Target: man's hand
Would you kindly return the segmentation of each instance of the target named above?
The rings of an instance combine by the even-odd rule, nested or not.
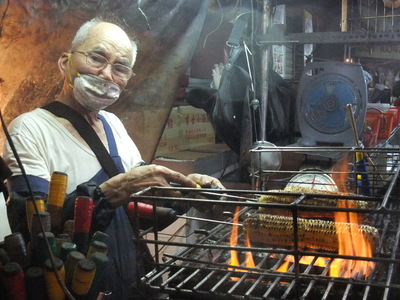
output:
[[[189,177],[165,167],[156,165],[147,165],[134,168],[127,172],[113,177],[100,185],[100,187],[106,197],[113,206],[117,207],[128,203],[131,195],[132,194],[151,186],[155,186],[170,187],[171,182],[181,185],[181,186],[195,188],[197,183]],[[180,196],[177,191],[178,195],[169,195],[172,196]]]
[[[225,189],[225,188],[222,184],[217,178],[206,175],[194,173],[189,175],[186,177],[192,180],[196,183],[203,187],[209,187],[213,186],[217,187],[221,189]]]
[[[222,184],[217,178],[206,175],[194,173],[187,176],[189,178],[201,186],[205,188],[216,187],[220,189],[225,189],[225,188]],[[202,203],[203,204],[195,205],[192,206],[201,212],[204,212],[211,209],[214,210],[218,210],[217,206]],[[220,200],[223,200],[224,198],[225,197],[221,196]],[[202,198],[204,197],[200,197],[198,198]]]

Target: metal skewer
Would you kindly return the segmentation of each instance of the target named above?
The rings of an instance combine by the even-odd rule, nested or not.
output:
[[[203,218],[195,217],[185,216],[181,215],[177,215],[178,218],[187,219],[191,220],[204,221],[214,223],[230,225],[243,226],[243,224],[230,222],[216,220]]]

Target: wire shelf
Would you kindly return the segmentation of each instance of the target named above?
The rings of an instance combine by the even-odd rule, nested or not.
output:
[[[357,1],[349,1],[352,3],[348,5],[349,11],[349,31],[356,32],[362,30],[375,33],[382,32],[392,32],[400,30],[400,8],[398,8],[398,1],[392,1],[393,5],[391,5],[390,1],[374,0],[359,0]]]

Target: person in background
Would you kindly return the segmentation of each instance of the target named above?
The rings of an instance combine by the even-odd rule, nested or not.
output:
[[[129,136],[121,121],[113,114],[104,110],[117,100],[133,74],[132,70],[137,54],[137,44],[116,20],[111,20],[99,17],[91,20],[82,25],[73,39],[70,50],[61,54],[58,65],[64,80],[62,92],[56,100],[78,112],[92,127],[116,163],[120,173],[110,178],[104,170],[93,152],[71,123],[64,118],[55,115],[46,109],[38,108],[22,115],[13,120],[9,127],[9,132],[35,195],[46,196],[53,171],[63,172],[68,175],[67,195],[63,210],[63,221],[73,218],[74,202],[77,196],[90,196],[94,202],[92,225],[92,231],[101,230],[110,236],[108,255],[110,259],[103,281],[102,290],[112,292],[112,299],[130,299],[135,293],[131,286],[141,274],[136,274],[136,260],[139,255],[145,271],[146,261],[142,252],[137,249],[133,240],[134,232],[125,209],[131,194],[150,186],[169,187],[172,182],[185,187],[207,186],[211,185],[224,188],[218,179],[203,174],[193,174],[186,176],[163,166],[153,165],[145,165],[135,144]],[[23,230],[24,223],[25,201],[29,195],[28,188],[9,143],[5,142],[3,158],[14,174],[8,181],[9,196],[7,208],[12,232]]]

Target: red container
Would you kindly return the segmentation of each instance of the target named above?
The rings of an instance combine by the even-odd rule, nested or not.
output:
[[[368,108],[366,115],[366,119],[365,121],[366,125],[370,127],[371,131],[367,133],[363,133],[362,135],[362,139],[363,143],[366,147],[372,147],[376,145],[377,143],[378,135],[380,131],[380,127],[383,116],[383,114],[381,110],[373,108]]]
[[[397,127],[398,123],[398,110],[393,106],[392,105],[389,109],[390,113],[393,114],[392,123],[392,130],[393,130]]]
[[[400,123],[400,106],[392,106],[394,107],[392,108],[397,110],[397,117],[395,121],[395,125],[394,125],[395,127],[399,125]]]
[[[378,137],[378,139],[385,139],[389,137],[392,131],[393,127],[393,123],[395,119],[397,116],[397,111],[389,108],[386,112],[383,113],[383,116],[381,121],[380,126]]]

